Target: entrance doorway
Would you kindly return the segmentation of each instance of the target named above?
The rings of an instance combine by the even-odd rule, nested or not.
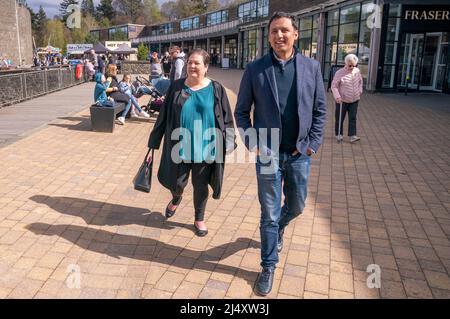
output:
[[[449,59],[449,41],[448,33],[436,32],[432,33],[407,33],[403,35],[402,44],[402,51],[400,56],[399,71],[399,86],[405,87],[407,80],[409,88],[417,90],[436,91],[440,92],[448,90],[448,72],[447,67]]]

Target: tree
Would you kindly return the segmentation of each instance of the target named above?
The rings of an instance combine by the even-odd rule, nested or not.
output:
[[[84,17],[85,16],[88,14],[92,15],[90,16],[95,16],[95,8],[93,0],[83,0],[81,4],[81,9]]]
[[[35,14],[35,19],[33,23],[33,34],[35,42],[35,45],[38,47],[45,46],[47,43],[47,39],[45,39],[46,31],[47,17],[45,12],[42,6],[41,5],[37,14]]]
[[[143,24],[148,25],[154,24],[160,22],[162,22],[162,16],[158,5],[156,0],[143,0],[143,6],[144,8],[142,13],[143,19]]]
[[[68,7],[72,5],[76,5],[79,6],[79,0],[62,0],[62,2],[60,4],[60,9],[59,9],[62,20],[65,23],[67,19],[67,18],[71,13],[72,12],[67,12]]]
[[[45,43],[62,49],[62,51],[65,51],[67,42],[67,35],[65,32],[65,28],[63,22],[58,19],[51,19],[53,20],[48,20],[46,26],[46,35]]]
[[[115,7],[116,11],[127,17],[131,20],[131,23],[136,23],[136,21],[142,13],[144,8],[143,1],[141,0],[114,0],[113,3],[114,8]]]
[[[149,54],[149,48],[145,45],[142,43],[138,46],[138,50],[137,57],[138,55],[138,60],[143,61],[147,60],[147,58]]]
[[[181,17],[178,10],[178,5],[176,1],[169,1],[167,2],[166,2],[161,5],[161,9],[160,11],[162,16],[166,18],[167,21],[172,21]]]
[[[96,9],[97,11],[97,17],[98,21],[100,21],[105,18],[111,21],[115,18],[116,14],[112,4],[113,0],[101,0],[99,4]]]

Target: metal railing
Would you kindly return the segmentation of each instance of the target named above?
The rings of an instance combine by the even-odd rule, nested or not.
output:
[[[77,80],[75,76],[75,68],[61,67],[63,68],[55,68],[51,69],[26,71],[19,73],[12,73],[0,74],[0,107],[17,103],[26,100],[40,96],[86,82],[86,78],[83,76]]]

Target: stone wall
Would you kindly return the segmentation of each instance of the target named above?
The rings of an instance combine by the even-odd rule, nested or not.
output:
[[[127,61],[123,63],[121,72],[123,73],[138,74],[150,74],[150,62],[146,61]]]
[[[20,54],[25,64],[32,64],[32,41],[31,18],[29,11],[24,7],[17,5],[19,26],[16,22],[16,7],[15,0],[0,0],[0,54],[5,54],[12,60],[14,65],[21,64],[19,53],[19,42],[20,40]],[[18,39],[18,30],[19,31],[19,41]]]

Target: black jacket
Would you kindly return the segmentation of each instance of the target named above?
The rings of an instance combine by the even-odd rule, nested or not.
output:
[[[164,140],[158,173],[158,179],[162,185],[172,191],[176,191],[177,180],[180,165],[172,161],[171,155],[172,149],[178,142],[177,140],[171,140],[171,134],[174,129],[180,128],[181,110],[186,99],[182,94],[185,78],[183,78],[173,82],[170,86],[167,93],[165,102],[162,107],[154,127],[149,137],[148,146],[151,149],[159,149],[163,135]],[[236,148],[233,116],[225,90],[223,86],[217,82],[213,81],[215,101],[214,108],[216,127],[221,130],[224,143],[222,143],[224,150],[220,152],[223,156],[220,161],[212,163],[213,167],[210,178],[209,184],[213,190],[213,198],[216,199],[220,198],[223,180],[225,156],[227,150],[229,152]]]

